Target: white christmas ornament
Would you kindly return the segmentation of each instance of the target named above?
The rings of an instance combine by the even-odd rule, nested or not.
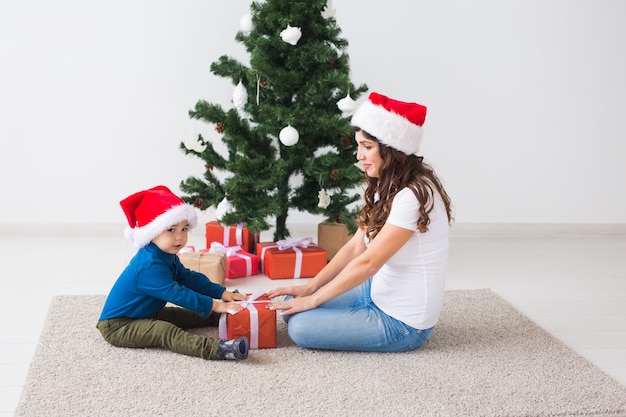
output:
[[[200,141],[199,126],[199,122],[195,121],[192,125],[191,131],[190,135],[188,139],[184,141],[184,145],[187,149],[201,153],[206,149],[206,145],[203,145]]]
[[[217,220],[221,220],[226,214],[234,212],[234,209],[230,202],[228,201],[226,197],[217,205],[217,206],[215,211]]]
[[[244,111],[245,104],[246,104],[248,99],[248,95],[246,90],[241,81],[240,81],[235,88],[233,92],[233,98],[232,96],[233,103],[236,109],[241,113]]]
[[[201,153],[202,152],[206,149],[206,145],[203,145],[198,139],[197,134],[196,137],[190,139],[184,143],[184,144],[187,149]]]
[[[335,10],[333,7],[333,1],[331,0],[327,0],[327,4],[321,13],[322,17],[326,19],[330,18],[335,16]]]
[[[323,189],[318,192],[318,197],[319,201],[318,206],[320,208],[325,209],[329,206],[331,201],[330,197],[327,193],[326,190]]]
[[[281,38],[283,41],[292,45],[296,45],[302,35],[301,28],[297,27],[291,27],[289,24],[286,29],[283,30],[280,34]]]
[[[255,28],[255,26],[252,20],[252,16],[249,14],[245,14],[240,20],[240,26],[242,31],[245,32],[252,32]]]
[[[296,144],[299,139],[299,135],[298,131],[294,128],[292,126],[288,125],[280,131],[279,136],[280,141],[286,146],[292,146]]]
[[[349,94],[347,96],[341,99],[337,102],[337,106],[344,114],[345,115],[351,115],[355,112],[358,107],[357,102],[352,99]]]

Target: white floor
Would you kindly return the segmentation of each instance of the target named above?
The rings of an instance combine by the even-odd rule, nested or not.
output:
[[[611,376],[626,386],[626,226],[530,226],[456,225],[452,228],[450,262],[447,289],[491,288],[528,316]],[[38,340],[51,298],[61,294],[105,294],[132,255],[132,248],[122,237],[121,226],[0,226],[0,277],[2,288],[0,295],[0,417],[13,415]],[[250,278],[227,281],[227,287],[248,291],[290,284],[287,280],[271,280],[258,276]],[[316,236],[317,225],[292,227],[292,237]],[[205,247],[202,229],[197,228],[189,241],[198,248]],[[272,240],[270,233],[261,235],[264,241]]]

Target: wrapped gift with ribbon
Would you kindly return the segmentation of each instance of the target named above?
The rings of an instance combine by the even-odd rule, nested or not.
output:
[[[209,280],[218,284],[223,285],[226,277],[226,256],[223,254],[201,252],[195,252],[193,247],[185,247],[186,249],[182,250],[178,253],[179,259],[186,268],[199,272],[207,276]]]
[[[277,344],[276,329],[276,311],[267,309],[267,304],[271,302],[262,290],[249,295],[248,300],[244,301],[238,301],[244,308],[236,313],[222,313],[220,317],[219,326],[219,339],[229,340],[244,336],[248,337],[249,349],[276,348]]]
[[[244,277],[258,274],[259,261],[257,255],[245,251],[244,252],[240,246],[235,246],[227,247],[217,242],[212,242],[208,251],[208,253],[221,254],[226,256],[226,269],[225,276],[230,279]]]
[[[256,248],[257,238],[255,234],[247,229],[246,224],[239,223],[235,225],[225,226],[220,225],[217,221],[211,221],[206,224],[206,231],[205,235],[206,239],[206,247],[209,248],[212,242],[217,242],[222,244],[226,247],[239,246],[245,251],[253,254]]]
[[[257,244],[257,254],[260,259],[261,269],[264,274],[271,279],[283,279],[306,278],[315,276],[327,263],[327,251],[313,243],[312,238],[308,237],[300,240],[280,240],[276,242],[266,242]]]

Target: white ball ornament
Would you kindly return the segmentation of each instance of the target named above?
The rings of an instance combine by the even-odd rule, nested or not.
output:
[[[245,32],[252,32],[255,28],[255,26],[252,20],[252,16],[249,14],[245,14],[240,20],[240,26],[242,31]]]
[[[220,220],[227,214],[234,212],[234,208],[227,198],[225,196],[224,198],[217,206],[215,211],[216,217],[219,221]]]
[[[328,0],[326,5],[322,11],[321,14],[323,18],[327,19],[335,16],[336,12],[336,11],[333,6],[333,2],[332,0]]]
[[[294,128],[292,126],[288,125],[279,132],[279,138],[282,144],[286,146],[292,146],[296,144],[299,140],[299,135],[298,131]]]
[[[301,37],[302,35],[301,28],[297,27],[291,27],[289,24],[286,29],[283,30],[280,34],[281,38],[283,41],[292,45],[296,45]]]
[[[356,101],[355,101],[351,98],[349,94],[347,96],[341,99],[337,102],[337,107],[341,110],[344,115],[352,115],[356,110],[358,106]]]

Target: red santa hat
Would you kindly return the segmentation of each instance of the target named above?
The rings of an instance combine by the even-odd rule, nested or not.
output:
[[[197,220],[197,215],[194,207],[186,203],[163,185],[160,185],[149,189],[138,192],[122,200],[120,204],[127,218],[129,226],[125,231],[126,237],[133,241],[135,247],[140,248],[150,243],[153,239],[173,225],[183,221],[188,221],[190,229],[196,226]]]
[[[409,155],[418,153],[422,137],[422,127],[424,123],[427,110],[425,106],[416,103],[404,102],[392,99],[373,91],[368,98],[357,110],[351,120],[351,124],[372,135],[382,143]]]

